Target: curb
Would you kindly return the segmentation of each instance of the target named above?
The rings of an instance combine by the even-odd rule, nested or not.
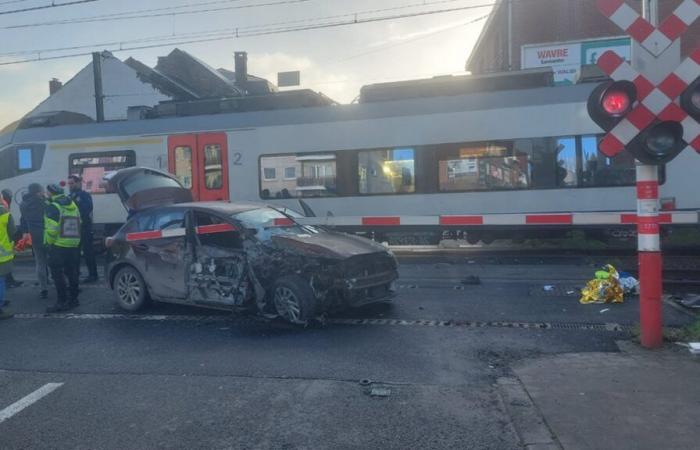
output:
[[[502,377],[497,380],[498,392],[524,449],[529,450],[564,450],[552,431],[547,424],[545,419],[530,397],[519,379],[512,377]]]

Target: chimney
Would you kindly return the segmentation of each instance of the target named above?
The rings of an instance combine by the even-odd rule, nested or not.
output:
[[[235,52],[234,56],[235,60],[235,83],[240,87],[245,87],[248,78],[247,67],[247,52]]]
[[[49,87],[50,95],[52,95],[61,89],[62,85],[63,85],[61,81],[56,78],[52,78],[49,82]]]

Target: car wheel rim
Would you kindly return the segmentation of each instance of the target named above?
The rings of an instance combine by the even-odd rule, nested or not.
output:
[[[279,314],[291,322],[297,323],[300,322],[301,308],[297,297],[291,289],[284,287],[279,287],[275,290],[274,299],[276,308]]]
[[[131,273],[122,274],[117,282],[117,293],[121,302],[127,305],[135,305],[140,297],[141,293],[141,286],[135,274]]]

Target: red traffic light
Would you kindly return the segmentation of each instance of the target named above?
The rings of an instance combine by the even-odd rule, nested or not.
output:
[[[631,108],[631,99],[627,92],[620,90],[609,90],[605,92],[602,101],[602,106],[605,111],[612,116],[624,116]]]
[[[587,105],[588,112],[593,121],[606,131],[610,131],[630,112],[637,97],[637,91],[634,83],[626,80],[620,81],[610,81],[602,83],[595,88],[589,97]]]

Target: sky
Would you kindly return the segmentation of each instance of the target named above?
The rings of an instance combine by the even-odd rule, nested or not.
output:
[[[52,0],[0,0],[0,63],[36,58],[38,53],[16,54],[11,53],[42,50],[41,57],[114,49],[145,45],[125,42],[141,39],[158,38],[148,43],[167,43],[164,47],[115,51],[115,56],[123,60],[131,56],[152,67],[156,64],[158,56],[165,56],[175,47],[181,48],[216,68],[234,69],[233,51],[247,51],[249,73],[266,78],[276,84],[277,72],[300,70],[302,87],[322,92],[338,102],[349,103],[357,97],[361,86],[372,83],[420,78],[449,74],[463,74],[465,62],[479,35],[494,0],[100,0],[67,6],[10,14],[3,12],[52,4]],[[0,66],[0,128],[24,115],[48,96],[48,82],[52,77],[66,82],[92,60],[88,55],[62,59],[40,61]],[[320,29],[252,36],[240,36],[253,30],[279,28],[324,22],[328,23],[355,17],[360,21],[371,18],[401,15],[460,7],[474,7],[458,11]],[[170,39],[187,40],[188,34],[239,29],[239,37],[217,41],[174,45],[162,40],[165,35]],[[44,22],[129,13],[132,19],[49,25],[16,28],[17,25],[34,25]],[[215,10],[196,14],[171,14],[204,9]],[[45,50],[68,47],[84,47],[79,49],[50,52]],[[55,4],[69,3],[77,0],[55,0]],[[184,8],[145,12],[140,11],[180,7]]]

